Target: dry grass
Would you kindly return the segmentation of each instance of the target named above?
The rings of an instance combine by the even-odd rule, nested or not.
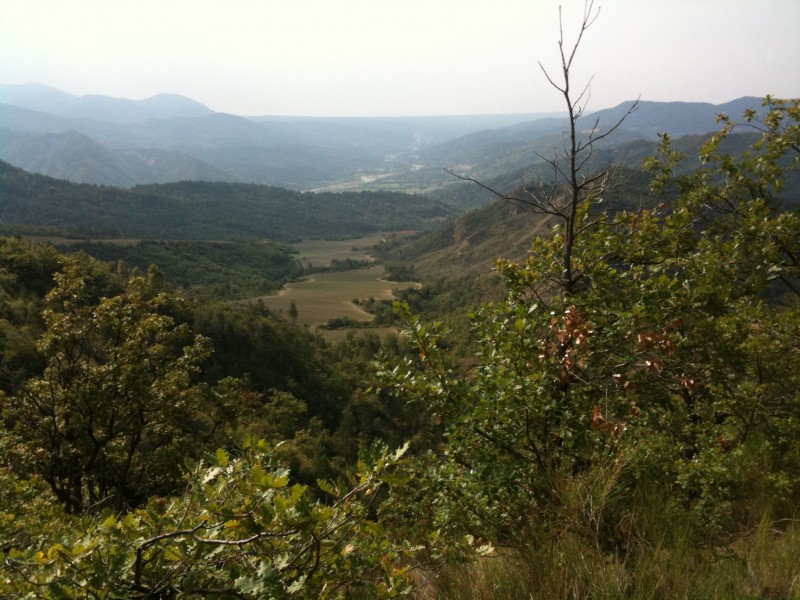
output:
[[[627,556],[602,553],[579,537],[566,533],[533,540],[530,547],[490,558],[482,558],[473,563],[449,565],[440,572],[420,575],[418,600],[491,600],[497,598],[512,600],[580,600],[588,598],[599,600],[800,600],[800,523],[794,521],[786,530],[778,530],[769,522],[731,547],[708,548],[686,541],[677,544],[641,545]]]
[[[418,600],[487,600],[497,598],[513,600],[576,600],[590,598],[596,600],[800,600],[800,518],[774,520],[768,508],[753,504],[753,514],[760,513],[760,519],[750,528],[743,524],[739,534],[715,543],[693,524],[689,514],[670,509],[666,498],[651,490],[640,490],[635,496],[619,497],[614,487],[601,482],[615,480],[621,467],[612,463],[585,481],[564,481],[560,487],[564,510],[562,519],[556,519],[545,529],[533,527],[527,539],[521,539],[492,558],[481,558],[471,563],[447,565],[439,571],[420,575]],[[622,535],[616,546],[604,543],[601,523],[613,514],[618,521],[613,530]],[[612,505],[621,500],[625,509],[615,511]]]

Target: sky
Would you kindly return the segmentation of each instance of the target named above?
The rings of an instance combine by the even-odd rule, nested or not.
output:
[[[555,78],[560,76],[559,39],[559,5],[566,47],[574,43],[586,5],[580,0],[0,0],[0,84],[43,83],[76,95],[95,94],[141,99],[160,93],[182,94],[217,111],[243,115],[371,116],[528,113],[564,111],[564,98],[548,84],[539,63]],[[800,0],[594,0],[600,15],[583,36],[571,73],[573,89],[581,89],[591,80],[588,110],[606,109],[627,100],[724,102],[746,95],[800,97]]]

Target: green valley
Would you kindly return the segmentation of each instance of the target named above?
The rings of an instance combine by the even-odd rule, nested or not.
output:
[[[562,70],[545,78],[565,99],[566,117],[551,118],[249,119],[216,113],[178,96],[126,102],[0,87],[0,98],[34,94],[28,105],[5,108],[8,131],[0,152],[90,180],[104,174],[113,185],[68,182],[0,162],[0,597],[53,599],[296,598],[459,600],[502,598],[513,600],[795,600],[800,586],[800,99],[745,98],[725,104],[633,102],[585,115],[586,97],[571,86],[573,56],[561,30]],[[598,15],[588,2],[581,35]],[[196,173],[197,179],[171,180],[170,173]]]

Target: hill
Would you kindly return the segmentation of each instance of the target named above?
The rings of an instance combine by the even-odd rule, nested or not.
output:
[[[47,227],[84,237],[127,237],[153,239],[197,240],[247,238],[281,241],[318,237],[353,237],[382,231],[424,229],[452,214],[452,209],[421,196],[386,192],[332,193],[303,193],[282,188],[250,184],[187,182],[159,185],[138,186],[132,190],[73,183],[32,174],[0,161],[0,222],[6,226]]]
[[[420,162],[437,168],[434,174],[422,168],[417,174],[418,180],[436,175],[446,183],[446,179],[441,173],[443,167],[484,179],[497,177],[527,168],[541,160],[540,156],[550,156],[555,148],[563,147],[567,126],[567,120],[548,118],[474,133],[424,150],[420,155]],[[701,135],[717,130],[716,118],[722,112],[736,119],[748,108],[759,109],[762,100],[752,97],[745,97],[723,104],[641,101],[611,137],[595,145],[597,150],[618,148],[640,140],[656,142],[659,133],[667,132],[674,138],[689,135]],[[612,108],[599,111],[580,117],[577,130],[585,132],[595,127],[600,131],[615,125],[630,109],[633,102],[626,102]]]
[[[431,193],[431,197],[445,204],[470,209],[438,230],[419,236],[415,239],[381,248],[381,256],[387,263],[399,265],[413,264],[415,276],[426,278],[473,272],[489,272],[496,256],[516,260],[526,255],[532,238],[545,232],[547,227],[556,224],[545,216],[531,212],[522,204],[500,199],[486,188],[514,197],[524,197],[522,185],[533,187],[552,180],[552,167],[540,162],[525,168],[519,168],[488,179],[477,178],[484,187],[450,176],[451,184]],[[586,166],[588,170],[615,165],[617,180],[621,182],[605,195],[602,208],[612,212],[622,209],[629,210],[649,201],[650,175],[641,169],[643,160],[658,153],[659,145],[656,141],[638,139],[623,144],[599,148]],[[676,168],[676,172],[688,172],[700,167],[697,157],[709,134],[681,136],[672,140],[671,148],[687,157]],[[738,158],[758,139],[758,135],[752,132],[731,134],[720,146],[720,151]],[[785,174],[782,196],[785,208],[792,209],[800,205],[800,173],[789,171]]]
[[[556,222],[552,217],[531,211],[524,203],[495,198],[487,204],[464,213],[435,231],[422,235],[405,243],[401,241],[394,245],[385,245],[379,249],[380,258],[391,265],[414,265],[414,275],[424,280],[436,277],[474,273],[489,273],[493,267],[493,260],[498,257],[519,260],[527,256],[533,237],[545,234]],[[617,176],[623,184],[609,191],[603,204],[609,210],[613,211],[634,206],[647,196],[649,176],[639,169],[619,168]],[[525,197],[521,189],[507,188],[510,196]],[[463,184],[461,189],[486,191],[473,184]]]
[[[380,248],[378,254],[382,260],[392,265],[413,265],[413,276],[429,281],[432,277],[491,272],[493,258],[500,256],[511,258],[521,258],[529,248],[532,237],[545,231],[550,221],[548,217],[530,212],[519,206],[496,198],[487,205],[464,214],[436,231],[421,236],[405,244]]]
[[[412,170],[418,148],[449,140],[482,129],[503,126],[536,118],[543,115],[492,115],[441,117],[364,118],[244,117],[215,112],[188,98],[164,94],[138,101],[100,96],[75,96],[47,86],[29,84],[22,86],[0,85],[0,121],[7,130],[0,133],[5,138],[27,134],[58,134],[78,132],[104,147],[115,160],[99,163],[83,158],[81,144],[77,141],[70,161],[83,175],[77,181],[125,186],[165,181],[166,174],[139,170],[129,165],[122,169],[124,174],[109,180],[109,176],[120,168],[111,162],[127,161],[119,150],[134,150],[139,154],[157,151],[174,153],[169,162],[177,164],[189,157],[222,172],[225,181],[261,183],[306,190],[315,188],[364,189],[386,174]],[[0,158],[27,170],[62,176],[73,170],[54,161],[46,167],[2,149],[10,142],[0,142]],[[189,166],[171,171],[172,181],[197,178],[197,170]],[[45,147],[45,151],[54,158],[60,154],[65,139],[41,138],[35,142],[40,146],[50,140],[57,148]]]
[[[141,183],[163,183],[183,180],[220,181],[230,178],[226,173],[202,161],[179,152],[156,149],[110,149],[89,137],[72,130],[59,133],[23,133],[0,128],[0,159],[31,172],[37,173],[77,183],[90,183],[128,187]]]
[[[412,170],[415,152],[422,145],[440,141],[486,125],[514,121],[508,116],[475,118],[461,117],[391,119],[293,119],[265,117],[254,119],[219,113],[188,117],[174,117],[135,121],[114,122],[63,116],[11,104],[0,104],[0,117],[5,128],[0,139],[0,158],[22,168],[44,174],[62,174],[70,171],[65,165],[50,163],[47,168],[18,154],[8,146],[35,134],[52,136],[38,139],[33,143],[40,147],[49,141],[54,147],[44,146],[45,153],[56,156],[63,152],[52,135],[76,132],[90,139],[121,161],[120,151],[151,152],[155,150],[200,161],[221,172],[223,180],[261,183],[304,189],[337,187],[344,181],[346,188],[362,189],[365,184],[391,173]],[[157,175],[146,173],[139,175],[130,167],[123,169],[126,175],[109,181],[110,164],[83,160],[83,145],[76,140],[74,146],[65,148],[73,164],[79,163],[84,176],[77,182],[108,183],[124,186],[162,181]],[[197,178],[187,169],[176,174],[176,180]]]

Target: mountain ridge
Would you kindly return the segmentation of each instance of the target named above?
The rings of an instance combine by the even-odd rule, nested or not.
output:
[[[27,170],[67,177],[70,169],[82,175],[71,178],[84,182],[124,186],[165,181],[166,175],[150,173],[129,154],[168,153],[174,168],[168,172],[178,180],[199,178],[250,182],[307,190],[384,190],[429,191],[453,182],[444,169],[483,179],[497,178],[526,169],[562,145],[567,118],[549,116],[527,120],[525,115],[511,116],[359,118],[245,117],[213,111],[185,97],[163,94],[137,101],[96,96],[75,97],[47,86],[0,86],[0,122],[7,130],[40,134],[79,132],[105,147],[107,152],[86,153],[85,142],[69,152],[62,145],[55,148],[41,148],[42,139],[30,140],[51,163],[33,159],[31,150],[23,151],[18,135],[15,139],[16,149],[12,152],[0,137],[0,158]],[[722,111],[738,118],[745,108],[760,108],[760,99],[745,97],[721,104],[641,101],[610,140],[605,140],[597,147],[627,143],[638,139],[655,140],[658,133],[667,132],[674,136],[706,133],[716,128],[716,115]],[[627,102],[580,117],[580,128],[590,130],[598,120],[600,128],[612,126],[631,105]],[[89,117],[105,116],[104,110],[80,111],[65,108],[70,102],[111,103],[118,110],[136,109],[116,122]],[[47,104],[42,97],[61,107],[61,115],[34,109]],[[10,100],[23,102],[27,97],[28,107],[2,102]]]
[[[21,85],[0,84],[0,103],[16,105],[68,118],[90,118],[94,120],[129,123],[142,121],[154,118],[167,118],[179,116],[197,116],[214,112],[203,104],[187,97],[176,94],[161,93],[141,100],[118,98],[100,94],[74,95],[54,87],[36,83],[30,83]]]

